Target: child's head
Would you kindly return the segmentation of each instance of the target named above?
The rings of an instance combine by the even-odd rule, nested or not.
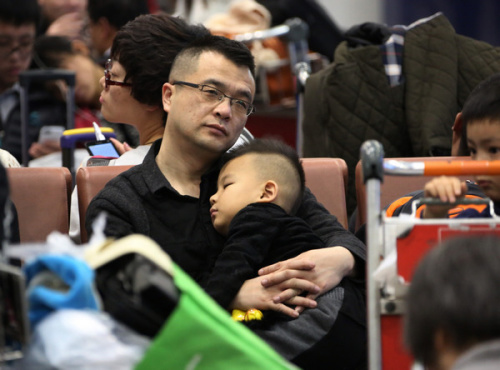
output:
[[[279,141],[266,139],[256,139],[235,149],[224,156],[224,164],[220,172],[218,180],[218,191],[209,199],[212,205],[211,212],[212,221],[216,230],[223,235],[227,235],[231,221],[240,210],[252,203],[264,202],[277,204],[290,214],[294,214],[300,205],[305,186],[305,175],[299,157],[294,149]]]
[[[462,133],[460,155],[466,155],[470,154],[473,160],[500,160],[500,74],[495,74],[482,82],[472,91],[465,103],[461,113]],[[485,176],[481,175],[476,177],[477,183],[488,197],[495,201],[500,201],[500,176]]]

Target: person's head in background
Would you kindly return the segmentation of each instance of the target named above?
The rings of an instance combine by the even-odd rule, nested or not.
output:
[[[111,47],[116,34],[120,28],[133,19],[140,15],[149,13],[148,5],[146,0],[88,0],[87,10],[89,18],[89,31],[93,49],[95,49],[97,58],[102,58]]]
[[[19,79],[19,74],[28,68],[31,62],[33,47],[36,35],[36,28],[40,18],[40,11],[37,0],[2,0],[0,3],[0,94],[13,86]]]
[[[465,357],[460,358],[468,349],[476,350],[491,341],[500,340],[500,290],[497,285],[500,280],[500,238],[496,236],[476,236],[449,239],[429,252],[417,266],[408,291],[404,332],[405,342],[412,355],[428,369],[439,370],[451,369],[458,361],[464,361]],[[498,355],[500,341],[495,350]]]
[[[43,35],[36,38],[33,57],[34,64],[42,69],[53,68],[69,70],[75,71],[76,75],[75,86],[75,100],[76,104],[83,107],[96,108],[100,107],[99,99],[101,90],[100,80],[102,76],[102,67],[95,62],[84,50],[77,49],[68,38],[59,36],[47,36]],[[63,82],[62,86],[58,85],[61,90],[57,91],[62,99],[65,97],[65,86]]]
[[[51,24],[52,24],[63,16],[71,13],[78,14],[82,17],[84,16],[87,5],[87,0],[38,0],[41,9],[42,17],[41,21],[40,30],[43,33],[45,33]],[[75,27],[80,27],[81,25],[74,24]]]
[[[461,112],[457,115],[454,126],[454,144],[453,155],[471,156],[472,160],[500,160],[500,74],[494,74],[475,87],[468,97]],[[500,176],[476,176],[476,181],[486,195],[496,201],[500,201]]]
[[[162,136],[165,122],[165,113],[162,108],[162,86],[168,80],[173,60],[180,51],[193,40],[208,35],[209,31],[201,25],[190,25],[180,18],[164,14],[149,14],[140,16],[124,25],[116,35],[111,49],[110,62],[107,67],[110,80],[128,83],[130,86],[123,86],[108,84],[102,74],[101,113],[107,121],[126,123],[137,127],[140,134],[140,140],[142,144],[148,143],[156,135]]]
[[[289,214],[294,215],[301,203],[305,187],[305,175],[298,154],[294,149],[280,141],[268,139],[257,139],[228,152],[223,158],[224,164],[220,172],[217,185],[217,192],[210,198],[212,223],[217,231],[223,235],[227,235],[231,221],[240,210],[252,203],[273,203],[281,207]]]

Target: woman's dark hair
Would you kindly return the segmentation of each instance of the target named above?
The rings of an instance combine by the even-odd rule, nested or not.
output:
[[[208,29],[201,25],[190,25],[185,21],[179,18],[164,14],[151,14],[140,16],[129,22],[119,30],[113,42],[111,50],[111,58],[118,61],[126,71],[125,81],[132,82],[132,96],[141,103],[162,107],[162,100],[161,93],[163,84],[168,81],[172,63],[177,54],[187,45],[195,39],[209,34]]]

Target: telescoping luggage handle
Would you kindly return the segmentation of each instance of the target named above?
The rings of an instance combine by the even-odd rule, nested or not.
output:
[[[267,39],[273,37],[281,37],[287,41],[289,60],[292,71],[296,77],[297,107],[296,146],[297,152],[302,156],[303,146],[302,124],[303,110],[303,98],[300,96],[304,89],[305,83],[311,71],[311,63],[308,55],[309,51],[308,43],[309,31],[309,25],[300,18],[289,18],[284,24],[263,30],[235,35],[235,40],[247,43],[254,41]],[[265,99],[269,99],[268,92]]]
[[[380,262],[379,246],[381,245],[381,227],[382,219],[380,211],[380,184],[383,180],[385,175],[414,176],[435,176],[446,175],[450,176],[473,175],[500,175],[500,161],[441,161],[415,162],[396,160],[384,160],[384,153],[382,144],[374,139],[363,143],[360,150],[363,174],[363,180],[366,186],[366,193],[372,195],[367,197],[367,217],[366,224],[368,259],[367,264],[367,279],[368,301],[367,307],[368,325],[368,353],[370,369],[381,369],[381,339],[380,325],[377,325],[377,319],[380,315],[379,296],[375,279],[371,278],[372,273],[376,270]],[[461,205],[468,201],[460,200]]]
[[[75,72],[66,70],[54,69],[32,70],[23,71],[19,76],[19,81],[21,88],[20,92],[21,112],[21,126],[22,138],[22,166],[28,166],[29,158],[29,145],[28,128],[29,106],[28,92],[31,82],[34,81],[64,80],[68,87],[66,94],[66,129],[72,129],[74,126],[74,119],[75,105],[74,98],[75,76]]]

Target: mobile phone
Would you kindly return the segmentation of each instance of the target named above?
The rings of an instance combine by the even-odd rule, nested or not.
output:
[[[120,155],[117,150],[113,144],[110,140],[102,140],[98,141],[85,142],[85,146],[87,150],[91,156],[100,156],[110,158],[118,158]]]
[[[59,141],[65,129],[63,126],[56,126],[49,125],[45,126],[42,126],[40,130],[38,142],[43,143],[49,141]]]

